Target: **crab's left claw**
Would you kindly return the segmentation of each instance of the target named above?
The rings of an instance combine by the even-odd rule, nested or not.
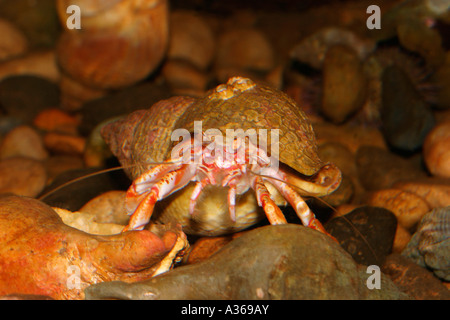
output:
[[[152,215],[156,202],[166,197],[172,193],[186,186],[195,175],[196,168],[194,164],[188,164],[178,165],[174,164],[170,165],[163,164],[155,167],[145,172],[135,180],[128,190],[126,196],[126,209],[131,217],[129,222],[122,232],[133,230],[142,230],[149,221]]]

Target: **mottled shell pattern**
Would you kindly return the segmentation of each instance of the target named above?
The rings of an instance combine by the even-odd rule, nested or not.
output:
[[[146,163],[162,162],[170,157],[170,152],[174,144],[171,140],[173,130],[183,128],[193,132],[194,126],[194,121],[202,121],[202,130],[213,128],[220,129],[225,136],[226,129],[240,129],[244,130],[253,129],[279,129],[279,160],[303,175],[310,176],[316,173],[325,164],[318,158],[315,136],[311,125],[303,112],[291,98],[284,93],[273,88],[255,83],[250,79],[239,77],[233,77],[225,84],[220,85],[207,93],[204,97],[197,99],[186,97],[175,97],[155,103],[149,110],[139,110],[118,121],[109,124],[103,128],[102,134],[114,154],[125,168],[131,177],[135,178],[149,168]]]

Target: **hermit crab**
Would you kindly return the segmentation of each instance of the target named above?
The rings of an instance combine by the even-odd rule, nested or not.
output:
[[[139,110],[102,128],[102,135],[133,181],[126,195],[126,208],[131,217],[124,231],[143,229],[151,219],[156,222],[167,223],[172,220],[179,221],[187,234],[218,235],[239,231],[254,224],[266,216],[271,224],[285,224],[286,220],[278,205],[290,204],[304,225],[326,233],[301,196],[324,196],[334,191],[341,183],[341,172],[334,164],[322,162],[318,157],[314,132],[305,115],[297,104],[283,92],[242,77],[232,77],[227,83],[210,90],[203,98],[175,97],[155,103],[149,110]]]

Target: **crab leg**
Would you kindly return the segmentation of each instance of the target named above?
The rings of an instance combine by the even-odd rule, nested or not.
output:
[[[263,207],[265,213],[269,221],[272,225],[281,224],[286,224],[287,222],[283,214],[279,208],[275,203],[270,197],[270,193],[264,184],[262,177],[256,176],[253,181],[252,186],[256,193],[257,200],[259,205]]]
[[[144,198],[147,193],[154,184],[168,173],[175,170],[179,169],[181,166],[181,164],[175,163],[166,163],[168,164],[159,165],[152,168],[145,172],[134,180],[127,192],[126,199],[126,209],[130,216],[134,211],[135,211]]]
[[[229,184],[228,182],[229,187],[228,196],[228,202],[229,212],[231,220],[235,222],[236,220],[235,208],[236,202],[236,185],[233,179]]]
[[[146,172],[137,179],[127,191],[126,200],[126,204],[127,210],[132,209],[128,212],[132,215],[128,224],[124,229],[123,232],[131,230],[142,230],[144,226],[148,223],[152,215],[155,203],[187,185],[195,175],[196,165],[192,164],[184,165],[173,171],[160,175],[154,173],[159,170],[159,174],[166,171],[156,167]],[[147,177],[151,177],[152,180],[146,180]],[[132,208],[138,203],[134,210]]]
[[[291,187],[287,184],[277,179],[264,178],[276,187],[290,204],[294,209],[297,215],[301,220],[304,225],[311,228],[319,231],[325,234],[330,235],[326,231],[322,225],[319,220],[316,219],[314,214],[309,208],[306,203],[298,193]]]
[[[196,203],[197,200],[201,192],[206,185],[211,183],[207,177],[197,182],[191,195],[190,200],[189,212],[192,216],[193,215]]]

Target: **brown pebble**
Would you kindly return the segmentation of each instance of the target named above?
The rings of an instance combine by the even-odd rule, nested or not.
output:
[[[189,63],[181,60],[169,60],[162,66],[162,73],[167,82],[172,89],[194,89],[198,91],[200,96],[206,88],[208,82],[208,78],[206,74],[202,71],[195,67]]]
[[[58,154],[63,154],[82,155],[85,149],[86,139],[80,136],[62,134],[54,132],[48,132],[44,137],[44,144],[48,150]]]
[[[264,34],[257,29],[251,28],[237,28],[225,32],[219,37],[215,62],[215,64],[218,69],[226,68],[234,68],[251,70],[268,71],[274,67],[274,52],[271,44]]]
[[[392,250],[395,253],[400,253],[405,249],[411,238],[411,233],[398,223]]]
[[[30,126],[23,125],[15,128],[8,133],[4,138],[0,146],[0,158],[4,159],[9,157],[20,156],[27,157],[38,160],[43,160],[47,158],[48,154],[44,147],[42,139],[38,132]]]
[[[170,26],[171,34],[170,43],[168,51],[168,57],[171,59],[180,59],[188,61],[201,70],[206,70],[211,63],[214,55],[215,45],[214,35],[208,23],[198,13],[191,11],[179,10],[171,13],[170,16]]]
[[[348,119],[354,113],[361,108],[366,98],[366,81],[361,62],[356,52],[350,47],[340,45],[336,45],[329,49],[326,54],[323,67],[323,88],[322,111],[325,116],[335,123],[341,123]]]
[[[378,129],[365,126],[345,125],[340,126],[324,122],[322,123],[318,123],[314,125],[314,130],[317,136],[318,144],[321,144],[327,142],[335,142],[340,143],[349,149],[352,153],[356,153],[359,148],[364,145],[373,146],[383,149],[387,149],[387,147],[384,138]]]
[[[184,264],[192,264],[200,262],[205,260],[209,258],[213,254],[219,250],[233,240],[245,233],[246,232],[241,232],[226,236],[216,237],[204,237],[197,240],[192,246],[188,254],[184,258]]]
[[[0,61],[4,61],[14,57],[22,54],[26,52],[28,48],[28,41],[26,37],[21,30],[14,25],[8,21],[4,19],[0,19],[0,34],[2,35],[0,38]]]
[[[56,155],[48,158],[44,163],[47,171],[48,177],[48,185],[58,176],[66,171],[80,169],[84,168],[83,158],[82,160],[80,157],[67,155]]]
[[[429,132],[424,142],[423,149],[423,153],[424,159],[428,169],[433,175],[448,178],[450,178],[450,120],[437,125]]]
[[[393,212],[396,216],[400,225],[407,229],[410,229],[414,227],[426,213],[430,211],[430,208],[427,202],[419,196],[410,192],[398,189],[387,189],[374,192],[369,195],[368,204],[372,206],[383,207]]]
[[[58,81],[60,76],[60,71],[56,62],[54,50],[49,50],[47,51],[42,51],[30,52],[29,54],[12,59],[0,64],[0,80],[4,79],[10,76],[17,75],[35,75],[54,81]]]
[[[44,110],[37,115],[34,120],[34,125],[38,128],[45,131],[54,131],[62,133],[73,134],[77,134],[77,127],[79,123],[79,119],[59,109],[54,108]]]
[[[444,286],[440,280],[434,277],[432,273],[416,264],[407,258],[397,254],[391,254],[386,259],[382,267],[382,272],[388,275],[398,288],[412,297],[419,300],[437,300],[439,299],[446,300],[450,299],[450,291]]]
[[[394,188],[405,190],[415,194],[425,199],[431,208],[437,208],[450,206],[450,179],[429,178],[415,180],[402,182],[398,182],[393,185]]]
[[[13,157],[0,161],[0,193],[11,193],[22,196],[35,197],[42,191],[46,184],[47,176],[44,165],[40,161],[29,158],[21,157]]]
[[[94,215],[95,217],[94,221],[98,223],[112,223],[124,225],[128,224],[129,217],[126,212],[125,205],[125,201],[126,191],[120,191],[113,190],[104,193],[94,198],[85,204],[79,211],[89,214]]]

